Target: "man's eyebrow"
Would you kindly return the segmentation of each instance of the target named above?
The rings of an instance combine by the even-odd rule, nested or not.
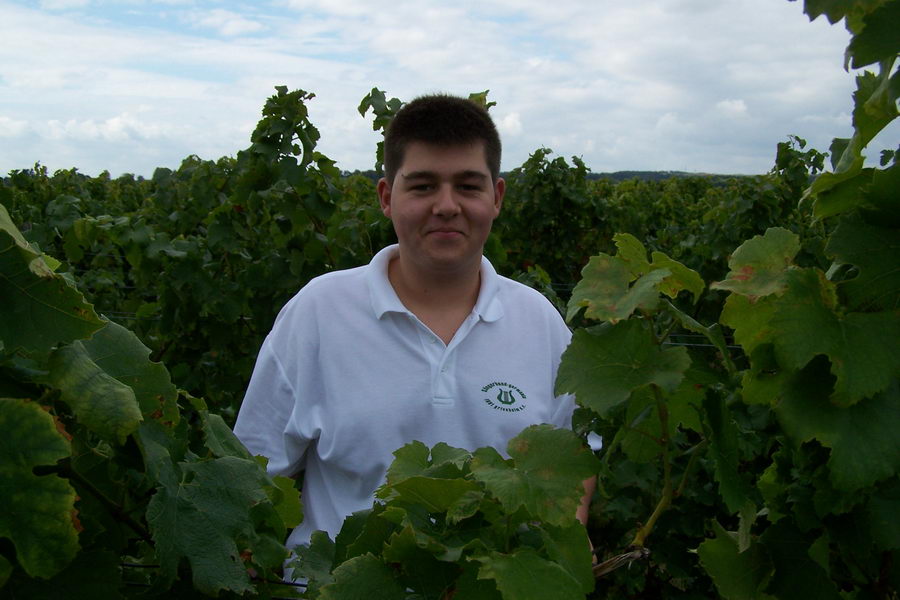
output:
[[[436,178],[437,174],[432,171],[413,171],[408,173],[400,173],[401,176],[406,179],[415,179],[432,178]]]

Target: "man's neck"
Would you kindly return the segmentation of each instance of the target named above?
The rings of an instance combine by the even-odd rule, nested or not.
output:
[[[477,301],[481,285],[480,263],[473,268],[457,272],[419,273],[399,256],[391,260],[388,268],[389,280],[402,303],[447,344],[457,329],[469,314]]]

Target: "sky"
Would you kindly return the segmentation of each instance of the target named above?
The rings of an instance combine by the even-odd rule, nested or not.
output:
[[[372,113],[363,118],[356,107],[374,86],[403,101],[432,91],[465,95],[486,90],[504,145],[503,170],[519,167],[537,148],[545,147],[566,158],[581,157],[592,171],[661,170],[732,174],[762,174],[773,167],[776,144],[793,133],[825,152],[832,138],[850,136],[854,74],[843,70],[843,54],[850,37],[841,23],[831,26],[823,16],[811,23],[799,3],[782,0],[398,0],[281,0],[246,2],[190,0],[0,0],[0,174],[40,163],[52,170],[74,168],[89,175],[130,173],[150,177],[156,167],[176,168],[188,155],[214,160],[246,148],[267,97],[280,85],[315,93],[307,107],[322,136],[318,148],[346,171],[372,169],[379,134],[372,131]],[[900,130],[895,122],[870,145],[869,156],[873,162],[879,148],[897,148]]]

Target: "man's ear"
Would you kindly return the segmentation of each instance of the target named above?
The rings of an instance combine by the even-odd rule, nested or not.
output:
[[[389,218],[391,217],[391,186],[386,179],[383,177],[379,179],[377,186],[377,193],[381,209],[384,215]]]
[[[498,177],[498,178],[494,184],[494,196],[495,216],[499,215],[501,209],[504,196],[506,190],[505,181],[502,177]]]

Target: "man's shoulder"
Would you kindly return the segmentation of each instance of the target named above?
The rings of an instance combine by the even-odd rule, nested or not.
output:
[[[553,308],[549,300],[541,293],[537,290],[527,285],[507,277],[498,274],[498,288],[505,298],[523,302],[537,306]]]
[[[507,277],[498,275],[498,292],[505,311],[519,314],[528,319],[540,318],[554,323],[565,328],[565,321],[560,313],[550,300],[537,290],[527,285]]]
[[[365,278],[366,265],[362,266],[330,272],[315,277],[310,280],[291,297],[281,310],[277,321],[289,313],[305,312],[320,306],[326,307],[351,302],[356,298],[368,298],[368,291]]]

